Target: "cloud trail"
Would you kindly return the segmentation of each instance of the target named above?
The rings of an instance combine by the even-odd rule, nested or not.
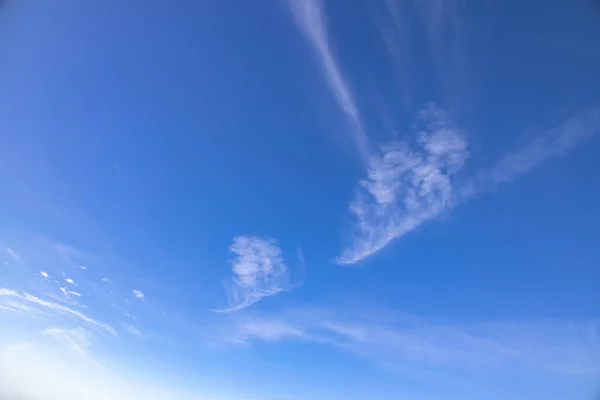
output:
[[[600,131],[600,106],[585,113],[569,119],[564,123],[550,130],[526,145],[520,150],[506,156],[489,170],[480,172],[474,179],[466,184],[462,191],[464,196],[468,197],[505,183],[510,183],[520,176],[529,172],[551,159],[564,156],[574,150],[580,143],[596,134]]]
[[[303,35],[308,39],[318,57],[321,69],[325,79],[340,108],[349,121],[357,148],[362,157],[368,158],[370,153],[370,144],[364,129],[361,115],[348,84],[345,79],[336,59],[330,47],[329,38],[324,11],[324,7],[321,0],[291,0],[291,8],[295,21]]]
[[[600,378],[600,320],[573,321],[565,320],[496,321],[488,322],[455,323],[375,310],[364,313],[348,312],[342,309],[299,307],[285,310],[277,314],[263,314],[243,315],[231,325],[228,334],[219,333],[221,338],[235,345],[243,344],[250,345],[257,342],[296,341],[336,347],[372,361],[386,368],[411,378],[425,379],[449,377],[455,374],[484,381],[486,377],[509,377],[517,371],[524,376],[535,376],[540,374],[567,379],[581,379],[594,381]]]

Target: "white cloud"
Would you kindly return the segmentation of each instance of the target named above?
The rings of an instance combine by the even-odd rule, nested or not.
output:
[[[335,347],[372,361],[407,378],[430,383],[433,378],[440,385],[460,376],[469,387],[497,380],[501,389],[516,374],[525,380],[541,376],[546,379],[563,379],[567,382],[593,382],[600,378],[600,320],[577,321],[559,320],[507,321],[462,323],[420,318],[390,311],[367,310],[363,313],[337,309],[317,308],[294,308],[272,315],[242,316],[232,324],[230,334],[218,333],[221,339],[228,340],[232,343],[250,345],[254,342],[297,341]],[[536,389],[545,390],[547,386]]]
[[[351,241],[337,260],[339,264],[351,264],[359,262],[381,250],[393,241],[414,230],[426,222],[435,219],[456,205],[500,184],[511,181],[537,167],[551,158],[564,155],[574,149],[580,142],[596,133],[600,128],[600,108],[595,109],[545,133],[521,150],[504,158],[490,170],[477,173],[473,179],[458,181],[457,176],[468,157],[467,142],[464,136],[443,111],[432,106],[419,115],[424,128],[417,133],[417,146],[399,142],[383,145],[380,153],[370,159],[366,178],[360,181],[356,197],[350,205],[349,209],[355,220],[355,230]]]
[[[17,262],[21,262],[21,258],[20,257],[15,251],[10,248],[5,248],[4,251],[6,253],[10,256]]]
[[[132,292],[136,298],[141,299],[139,300],[144,300],[145,298],[145,297],[144,293],[139,290],[132,290]]]
[[[104,283],[109,283],[113,282],[107,277],[105,277],[100,280]]]
[[[407,143],[393,143],[383,146],[380,153],[369,160],[367,178],[361,181],[357,196],[350,206],[350,210],[356,221],[356,231],[352,242],[343,252],[337,261],[341,264],[353,264],[377,252],[394,240],[415,229],[423,223],[438,216],[452,205],[454,186],[454,176],[462,167],[468,156],[466,140],[462,134],[441,110],[432,106],[420,114],[423,129],[417,133],[417,144],[412,146]]]
[[[38,274],[41,276],[46,279],[49,278],[48,272],[47,274],[45,271],[42,271]]]
[[[4,301],[0,303],[0,309],[6,311],[13,313],[19,314],[30,317],[44,317],[46,314],[42,311],[16,301],[8,300],[9,301]],[[2,296],[2,293],[0,293],[0,296]]]
[[[512,182],[518,177],[531,171],[545,162],[552,158],[565,156],[583,141],[600,132],[600,106],[576,117],[571,118],[564,123],[552,129],[526,145],[520,150],[508,155],[502,159],[491,169],[480,173],[465,186],[462,191],[462,200],[504,183]]]
[[[287,339],[298,339],[305,336],[305,332],[297,327],[295,327],[283,319],[271,318],[243,318],[236,322],[236,329],[233,336],[229,337],[234,341],[241,342],[245,342],[257,339],[268,341],[275,341]]]
[[[79,311],[54,302],[47,301],[28,293],[20,293],[14,290],[1,288],[0,291],[0,297],[11,297],[21,302],[25,302],[30,305],[34,305],[60,314],[69,316],[91,325],[102,329],[116,336],[117,334],[113,327],[105,323],[100,322],[90,317]],[[66,294],[66,290],[62,293]]]
[[[73,285],[74,283],[74,281],[72,279],[68,278],[67,279],[66,277],[65,282],[70,284]]]
[[[234,238],[229,250],[236,256],[231,261],[233,277],[226,286],[231,307],[218,311],[227,312],[238,310],[249,306],[268,296],[274,295],[284,290],[288,290],[290,286],[289,281],[288,269],[283,259],[282,253],[275,240],[271,238],[261,238],[253,236],[239,236]]]
[[[85,266],[80,266],[81,269],[85,271],[87,270],[87,267]]]
[[[321,68],[327,82],[341,109],[347,117],[351,126],[355,141],[361,156],[368,157],[369,153],[369,141],[364,131],[361,116],[350,89],[330,47],[322,0],[291,0],[291,8],[295,21],[303,35],[308,39],[319,59]]]

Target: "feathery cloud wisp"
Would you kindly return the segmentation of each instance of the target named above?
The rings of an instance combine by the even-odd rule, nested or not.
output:
[[[123,326],[123,328],[130,334],[139,338],[143,337],[142,336],[141,332],[135,327],[134,326],[130,324],[125,323],[121,325]]]
[[[20,257],[13,249],[9,248],[5,248],[4,251],[6,253],[10,256],[17,262],[21,262],[21,258]]]
[[[139,290],[132,290],[132,292],[136,298],[141,299],[139,300],[144,300],[145,298],[145,297],[144,293]]]
[[[497,374],[512,374],[516,369],[525,373],[542,372],[559,376],[574,376],[592,378],[600,378],[600,320],[576,321],[544,320],[516,322],[506,321],[457,324],[386,312],[380,313],[372,309],[367,315],[338,309],[318,308],[294,308],[275,315],[265,315],[243,316],[231,326],[232,334],[222,336],[236,344],[240,343],[250,344],[257,341],[300,341],[335,346],[372,360],[386,367],[408,375],[416,371],[433,371],[442,375],[455,371],[476,376],[488,373]]]
[[[368,158],[370,153],[368,137],[364,131],[361,115],[348,85],[330,47],[325,15],[321,0],[291,0],[291,8],[295,22],[304,36],[308,39],[319,59],[321,69],[325,79],[341,110],[348,118],[357,147],[362,157]]]
[[[230,304],[229,308],[217,311],[224,312],[229,312],[245,308],[259,301],[265,297],[274,295],[290,288],[288,269],[283,259],[282,253],[274,238],[261,238],[254,236],[239,236],[234,238],[232,244],[229,249],[235,256],[231,261],[233,277],[226,285]]]
[[[29,293],[21,293],[11,289],[0,288],[0,297],[7,297],[15,299],[20,302],[24,303],[48,310],[56,313],[73,317],[81,321],[102,329],[116,336],[117,334],[113,327],[105,323],[96,320],[79,311],[60,304],[42,299]],[[68,293],[65,289],[65,294]]]
[[[359,262],[381,250],[393,241],[414,230],[424,223],[436,218],[456,205],[503,183],[509,182],[530,171],[552,158],[562,156],[573,150],[581,141],[592,136],[600,130],[600,107],[572,119],[542,135],[521,150],[505,157],[488,171],[482,171],[469,180],[458,181],[456,175],[462,168],[468,156],[466,139],[444,112],[432,106],[420,114],[424,127],[417,135],[417,147],[397,142],[383,146],[379,155],[372,157],[368,165],[367,178],[360,181],[356,197],[349,208],[355,220],[356,226],[352,240],[336,261],[340,264],[353,264]]]
[[[480,172],[462,188],[461,193],[464,199],[504,183],[512,182],[520,176],[531,171],[550,159],[567,155],[571,151],[583,141],[598,133],[600,129],[600,107],[596,107],[585,113],[569,119],[564,123],[547,132],[526,145],[520,150],[510,154],[503,158],[489,170]]]

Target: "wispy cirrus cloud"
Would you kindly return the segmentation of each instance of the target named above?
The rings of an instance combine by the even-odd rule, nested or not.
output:
[[[234,238],[229,250],[234,255],[230,261],[233,274],[233,278],[225,284],[229,300],[229,307],[216,311],[225,312],[234,311],[248,307],[264,298],[290,289],[289,270],[283,258],[282,252],[275,239],[266,237],[248,236],[239,236]]]
[[[291,308],[277,314],[265,314],[243,315],[233,322],[228,333],[219,332],[220,338],[236,345],[240,344],[251,345],[256,342],[295,341],[339,348],[376,363],[407,378],[430,383],[433,378],[438,384],[457,384],[456,380],[471,390],[480,384],[501,383],[516,372],[526,379],[536,376],[544,376],[548,379],[562,379],[566,382],[593,382],[600,377],[600,320],[573,321],[563,320],[493,321],[462,323],[423,318],[387,311],[352,312],[335,308],[306,308]],[[535,390],[548,389],[542,385]]]
[[[125,330],[125,331],[134,336],[140,338],[142,337],[142,334],[136,327],[131,324],[127,323],[123,323],[122,325]]]
[[[437,217],[451,206],[454,198],[455,175],[459,172],[468,157],[467,142],[462,132],[455,126],[446,113],[433,105],[420,113],[420,128],[416,134],[415,143],[398,142],[390,143],[381,147],[380,153],[372,157],[369,161],[366,178],[360,181],[356,197],[349,208],[356,222],[356,230],[351,243],[337,260],[339,264],[352,264],[362,260],[382,249],[395,239],[415,229],[425,222]]]
[[[307,38],[318,58],[321,70],[327,83],[341,110],[347,116],[356,145],[362,157],[369,158],[370,148],[369,140],[364,130],[361,114],[353,96],[349,85],[344,77],[343,73],[331,49],[323,2],[319,0],[291,0],[291,9],[295,21],[303,35]]]
[[[350,203],[349,210],[355,224],[349,241],[337,259],[337,263],[345,265],[358,263],[376,253],[397,239],[441,215],[459,203],[528,172],[550,159],[568,153],[586,138],[594,134],[600,125],[597,110],[573,118],[557,128],[543,134],[521,150],[507,156],[489,170],[476,172],[466,177],[465,165],[469,154],[466,136],[445,112],[435,106],[430,106],[418,114],[420,126],[412,136],[403,140],[384,144],[373,150],[362,120],[361,112],[331,48],[323,4],[320,0],[291,1],[291,8],[297,25],[316,53],[327,84],[350,123],[358,147],[366,163],[366,177],[358,182],[355,198]],[[464,68],[465,44],[461,24],[460,1],[401,2],[389,0],[385,4],[392,23],[379,25],[385,44],[401,67],[405,88],[401,94],[407,104],[412,103],[408,75],[413,29],[415,24],[421,24],[443,84],[453,108],[457,108],[465,91]],[[411,15],[419,15],[418,21],[409,21]],[[458,83],[460,88],[452,87]]]
[[[569,119],[562,124],[551,129],[527,144],[522,148],[504,157],[490,169],[481,171],[462,188],[462,196],[468,197],[505,183],[509,183],[521,176],[533,170],[553,158],[565,156],[575,149],[582,142],[600,132],[600,106]]]
[[[118,335],[113,327],[108,324],[98,321],[77,310],[58,303],[42,299],[29,293],[21,293],[15,290],[3,288],[0,288],[0,298],[3,297],[10,298],[27,307],[33,307],[55,313],[75,318],[80,321],[104,330],[114,335]]]
[[[7,254],[15,261],[17,262],[21,262],[21,258],[13,249],[9,248],[5,248],[4,251]]]
[[[465,28],[468,24],[461,0],[427,0],[423,1],[401,0],[386,0],[372,5],[375,24],[380,32],[383,43],[390,56],[398,81],[398,88],[407,111],[413,110],[412,99],[421,95],[416,90],[419,86],[416,82],[423,78],[419,72],[425,66],[431,65],[435,75],[435,83],[439,82],[441,96],[454,112],[465,107],[471,96],[471,83],[469,79],[468,49],[469,39]]]
[[[443,110],[431,105],[418,116],[422,127],[416,133],[416,144],[396,142],[382,146],[379,154],[371,158],[367,170],[367,177],[359,182],[356,197],[349,206],[349,210],[355,221],[355,229],[349,244],[345,247],[337,260],[338,264],[353,264],[368,258],[399,238],[416,229],[424,223],[438,217],[453,207],[501,184],[510,182],[555,157],[566,155],[584,140],[592,136],[600,130],[600,107],[570,119],[563,124],[543,134],[520,150],[505,157],[489,170],[480,171],[469,177],[458,175],[468,159],[468,144],[465,136]]]

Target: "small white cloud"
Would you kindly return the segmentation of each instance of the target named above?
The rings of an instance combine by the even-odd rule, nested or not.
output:
[[[68,296],[68,292],[66,288],[65,287],[61,287],[60,290],[63,294],[63,295]]]
[[[81,269],[85,271],[87,270],[87,267],[85,266],[80,266]]]
[[[137,298],[144,301],[145,297],[144,293],[139,290],[132,290],[132,292],[135,296]]]
[[[268,296],[274,295],[289,288],[288,269],[283,259],[282,253],[275,240],[271,238],[261,238],[253,236],[240,236],[233,239],[233,243],[229,249],[235,256],[231,261],[233,277],[226,285],[230,302],[230,307],[219,312],[228,312],[238,310],[249,306]]]
[[[77,292],[73,291],[69,291],[67,292],[71,295],[73,295],[77,297],[81,297],[81,294]]]
[[[40,274],[39,275],[46,279],[50,278],[49,277],[48,273],[44,272],[46,271],[42,271],[38,273]]]
[[[9,248],[5,248],[4,251],[6,253],[10,256],[17,262],[21,262],[21,258],[20,257],[13,249]]]
[[[112,281],[107,277],[105,277],[100,280],[105,283],[111,283]]]
[[[68,278],[67,279],[66,277],[65,282],[69,284],[74,285],[74,281],[72,279]]]

